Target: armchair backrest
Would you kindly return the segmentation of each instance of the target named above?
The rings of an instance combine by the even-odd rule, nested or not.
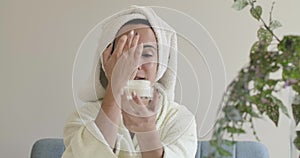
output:
[[[236,145],[230,146],[226,146],[225,148],[232,153],[232,157],[229,158],[269,158],[269,156],[267,148],[262,144],[258,142],[241,141],[234,144]],[[62,139],[42,139],[37,141],[36,141],[33,146],[31,152],[31,158],[61,158],[63,151],[64,153],[65,147]],[[198,144],[198,149],[195,158],[201,158],[208,155],[208,154],[210,150],[210,145],[208,141],[199,141]]]

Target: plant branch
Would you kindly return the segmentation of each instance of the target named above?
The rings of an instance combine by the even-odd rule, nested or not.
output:
[[[268,30],[277,41],[280,42],[280,40],[273,32],[270,28],[266,23],[263,18],[259,17],[259,20],[263,23],[264,27]],[[254,3],[256,1],[252,1],[250,0],[248,1],[251,6],[251,7],[256,13],[257,15],[257,11],[255,10]]]

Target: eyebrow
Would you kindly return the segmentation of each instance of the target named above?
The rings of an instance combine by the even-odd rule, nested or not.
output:
[[[146,47],[151,48],[152,48],[156,50],[157,48],[152,45],[147,45],[147,44],[142,47],[144,48],[148,48]]]

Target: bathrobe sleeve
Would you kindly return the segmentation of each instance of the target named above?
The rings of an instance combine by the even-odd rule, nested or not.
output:
[[[69,118],[65,126],[64,131],[64,143],[66,148],[63,154],[62,158],[94,158],[98,157],[113,158],[117,158],[117,157],[107,143],[94,121],[94,119],[98,113],[98,109],[93,106],[86,106],[83,109],[79,110],[80,116],[78,112],[74,112]]]
[[[194,116],[183,106],[177,105],[178,106],[175,105],[173,109],[169,111],[166,118],[167,120],[162,130],[162,135],[161,139],[163,143],[164,147],[164,158],[195,158],[195,156],[197,148],[197,139],[196,124]]]

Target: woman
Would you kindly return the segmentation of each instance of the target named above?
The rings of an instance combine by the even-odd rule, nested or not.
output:
[[[174,102],[174,93],[176,78],[177,54],[177,47],[176,34],[173,29],[157,16],[151,8],[133,6],[128,10],[115,15],[109,19],[104,24],[103,39],[108,40],[112,40],[109,38],[104,38],[106,34],[115,36],[113,42],[107,46],[102,55],[96,57],[96,72],[91,74],[91,82],[93,86],[86,86],[83,90],[81,98],[88,102],[85,106],[71,116],[66,124],[64,131],[64,141],[66,148],[62,158],[70,158],[101,157],[114,158],[118,157],[122,158],[137,157],[147,158],[178,157],[186,158],[195,156],[197,145],[196,127],[194,117],[185,107]],[[141,97],[135,92],[129,94],[124,90],[129,80],[148,80],[155,89],[152,98]]]

